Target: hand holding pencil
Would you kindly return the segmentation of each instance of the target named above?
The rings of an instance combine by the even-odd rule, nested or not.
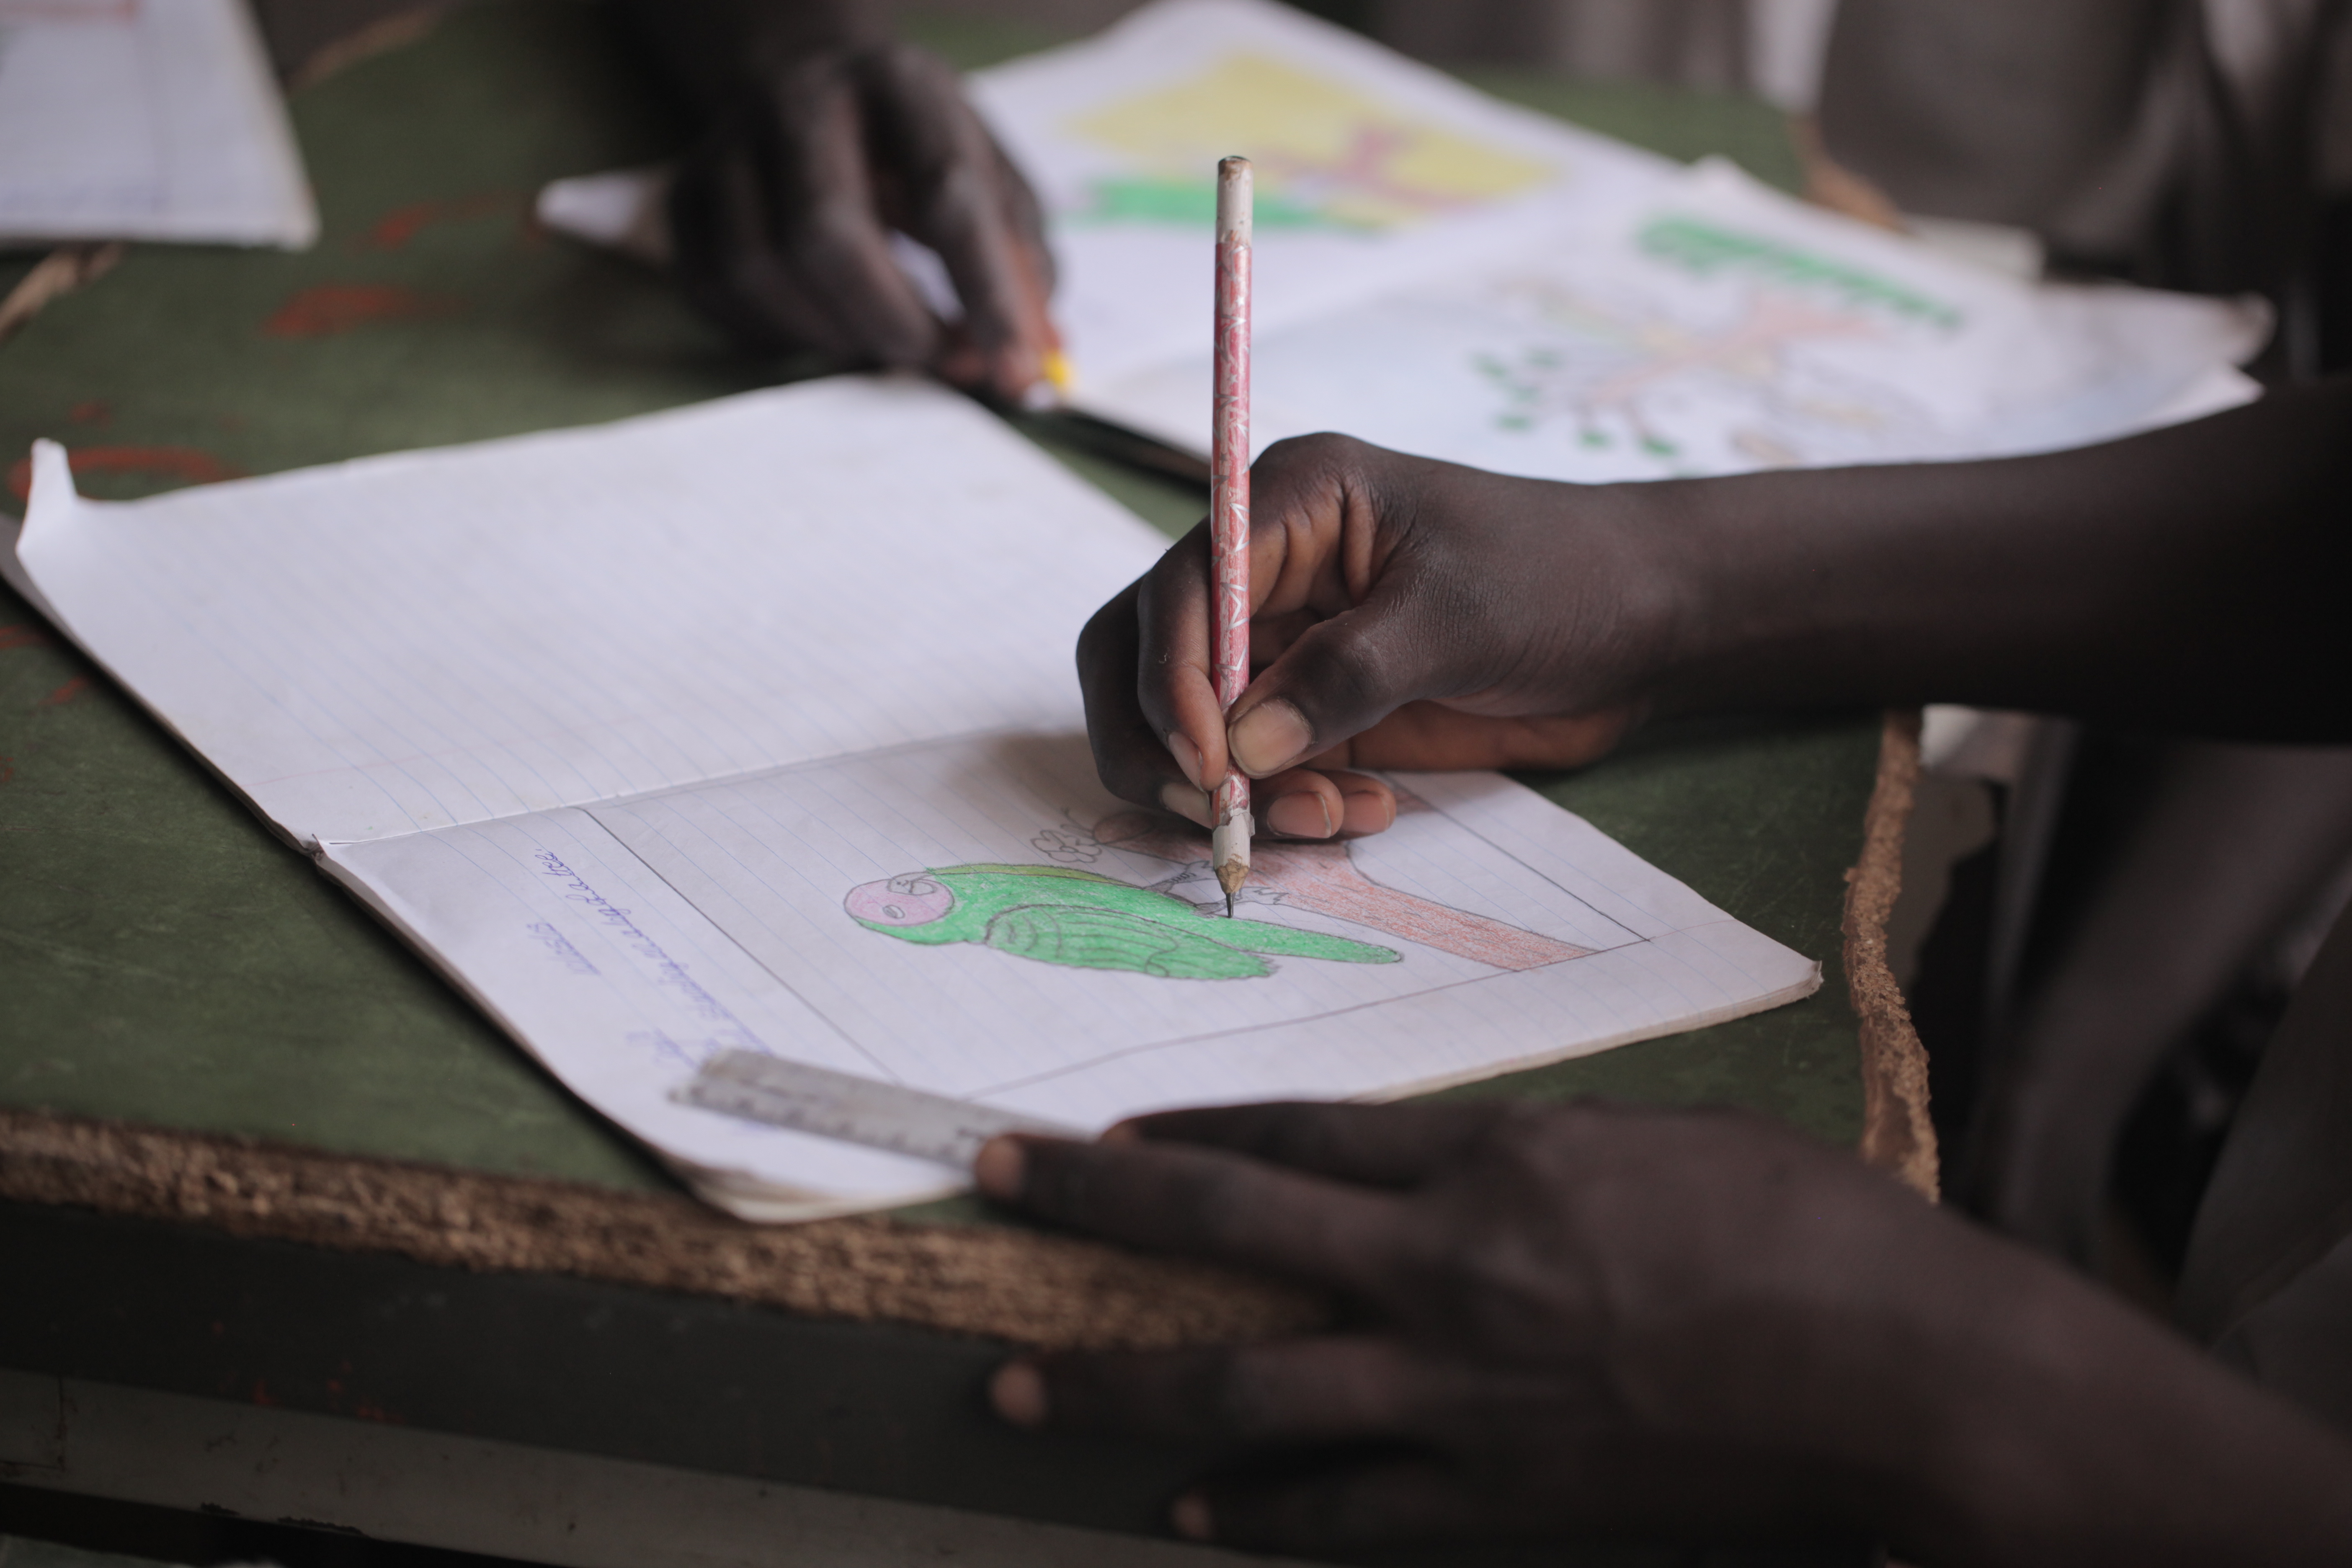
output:
[[[1286,439],[1249,465],[1249,241],[1244,160],[1221,167],[1211,516],[1091,618],[1076,650],[1091,740],[1101,781],[1118,797],[1165,810],[1213,831],[1212,865],[1229,894],[1246,881],[1255,836],[1319,841],[1381,833],[1398,816],[1391,785],[1360,769],[1558,768],[1579,766],[1609,751],[1643,707],[1672,653],[1672,624],[1657,626],[1660,526],[1634,505],[1652,487],[1610,491],[1498,475],[1408,456],[1329,434]]]

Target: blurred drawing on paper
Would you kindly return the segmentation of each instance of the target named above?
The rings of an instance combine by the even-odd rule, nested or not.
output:
[[[845,899],[845,911],[868,929],[924,946],[972,943],[1042,963],[1181,979],[1251,979],[1274,973],[1271,959],[1289,957],[1360,963],[1393,963],[1402,956],[1392,948],[1259,920],[1227,918],[1209,865],[1209,846],[1202,835],[1154,814],[1133,812],[1109,816],[1092,829],[1048,828],[1031,842],[1059,865],[977,864],[926,869],[859,884]],[[1586,949],[1377,884],[1354,867],[1347,843],[1260,842],[1242,901],[1263,908],[1305,910],[1507,971],[1522,971],[1586,956]],[[1108,848],[1173,865],[1173,875],[1145,888],[1084,868]]]
[[[1070,135],[1129,160],[1127,171],[1096,177],[1087,187],[1087,205],[1066,216],[1086,223],[1174,223],[1208,227],[1215,211],[1213,172],[1219,156],[1245,148],[1257,170],[1256,223],[1263,228],[1302,227],[1381,232],[1518,195],[1554,177],[1558,171],[1535,158],[1494,146],[1392,107],[1355,86],[1259,54],[1237,53],[1223,57],[1190,78],[1078,116],[1066,124]]]

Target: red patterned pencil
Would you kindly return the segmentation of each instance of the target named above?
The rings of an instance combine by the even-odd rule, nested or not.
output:
[[[1212,530],[1214,613],[1213,647],[1214,684],[1220,706],[1228,712],[1249,681],[1250,564],[1249,441],[1253,173],[1249,160],[1235,156],[1220,161],[1217,184],[1213,427]],[[1231,765],[1213,795],[1213,867],[1233,916],[1235,896],[1248,874],[1254,824],[1249,779]]]

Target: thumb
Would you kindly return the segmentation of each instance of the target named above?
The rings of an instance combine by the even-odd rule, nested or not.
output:
[[[1234,764],[1252,777],[1266,777],[1333,748],[1375,725],[1402,705],[1422,699],[1458,695],[1461,684],[1446,668],[1452,652],[1431,631],[1410,594],[1384,584],[1361,604],[1307,628],[1253,679],[1226,719],[1228,745]]]

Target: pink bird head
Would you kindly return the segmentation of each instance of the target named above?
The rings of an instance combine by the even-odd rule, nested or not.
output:
[[[955,906],[954,893],[928,873],[916,872],[859,885],[847,893],[844,905],[852,917],[867,924],[887,927],[908,927],[930,923],[946,916]]]

